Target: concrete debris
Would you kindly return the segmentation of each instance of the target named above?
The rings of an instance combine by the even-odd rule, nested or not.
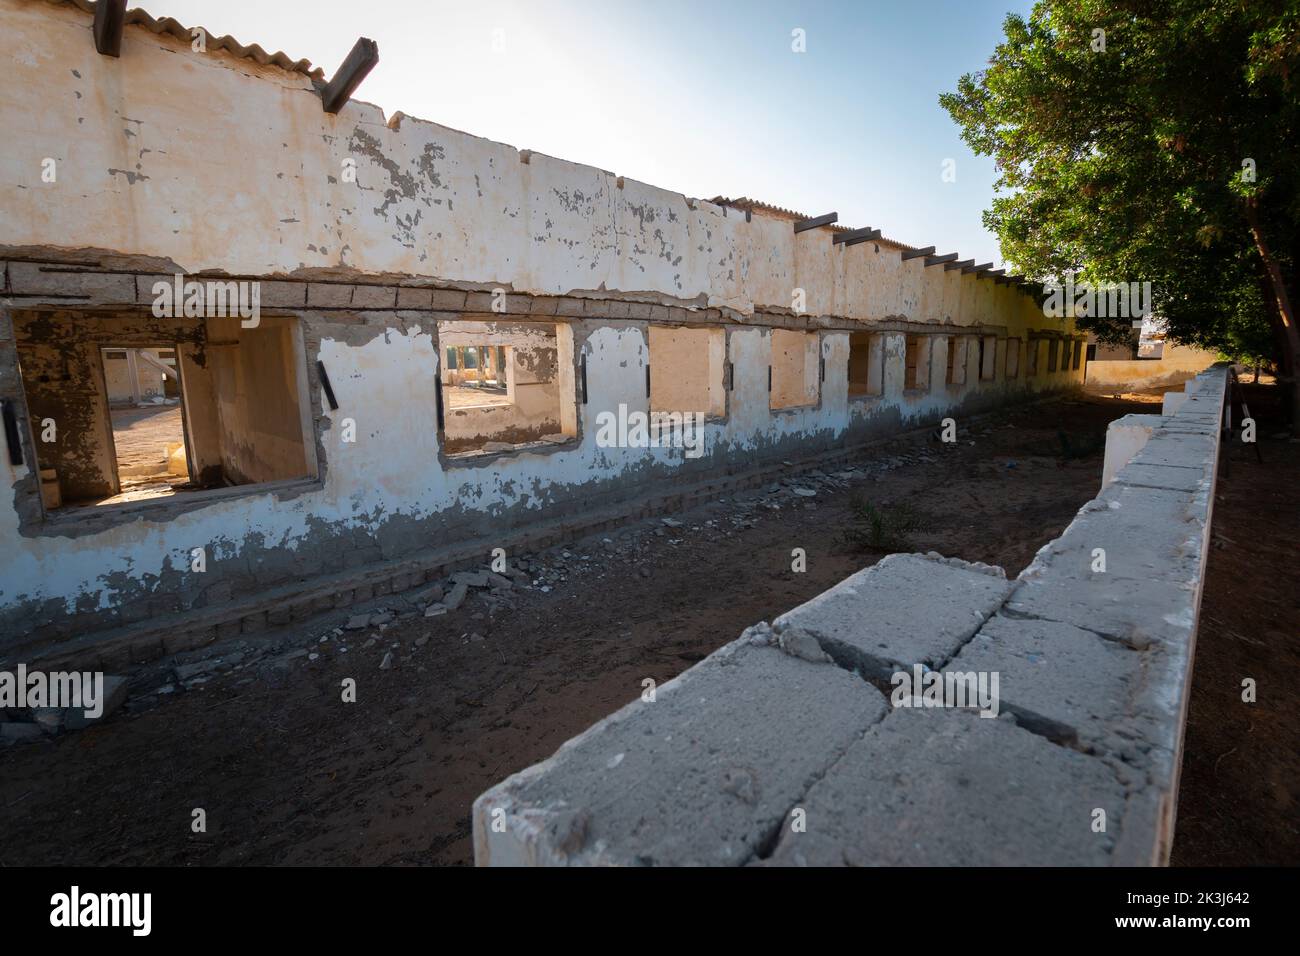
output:
[[[79,730],[106,719],[122,706],[128,695],[128,687],[127,678],[120,676],[111,676],[105,675],[102,692],[102,712],[98,717],[92,718],[85,716],[83,709],[66,709],[63,726],[69,730]]]
[[[6,722],[0,725],[0,743],[9,744],[39,739],[44,735],[41,727],[35,723],[21,722]]]
[[[792,656],[814,663],[830,662],[831,658],[822,649],[816,637],[807,631],[793,627],[781,630],[778,635],[778,643],[781,649]]]
[[[406,600],[412,605],[419,606],[426,606],[431,603],[440,602],[444,596],[445,590],[440,583],[405,595]]]
[[[176,665],[174,669],[177,680],[184,683],[200,678],[206,679],[220,667],[221,660],[216,657],[187,664]]]
[[[448,611],[456,610],[464,601],[468,592],[468,585],[463,582],[457,582],[442,602]]]

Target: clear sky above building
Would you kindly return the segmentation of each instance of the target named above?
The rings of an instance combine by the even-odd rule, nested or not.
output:
[[[891,238],[1002,265],[996,239],[982,227],[981,214],[992,198],[993,162],[971,153],[937,100],[965,72],[981,69],[998,41],[1007,12],[1028,12],[1030,0],[779,2],[773,0],[461,0],[137,0],[151,13],[313,61],[330,75],[362,34],[377,40],[382,58],[355,97],[488,138],[600,168],[697,197],[748,196],[813,215],[838,210],[841,225],[878,227]],[[945,160],[952,160],[953,181],[944,180]],[[801,29],[805,52],[793,51]]]

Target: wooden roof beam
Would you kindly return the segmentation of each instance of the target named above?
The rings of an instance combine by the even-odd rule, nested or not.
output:
[[[925,267],[950,263],[957,259],[958,253],[951,253],[949,254],[928,256],[925,260]]]
[[[794,231],[796,234],[823,226],[830,225],[836,223],[838,219],[838,215],[835,211],[821,216],[809,219],[798,221],[794,223]]]
[[[93,33],[97,51],[102,55],[119,58],[126,11],[126,0],[98,0],[94,10]]]
[[[866,230],[858,230],[856,234],[844,240],[843,244],[845,247],[855,245],[863,242],[880,239],[881,237],[881,230],[877,229],[870,229]]]
[[[321,91],[322,103],[326,113],[337,114],[349,100],[355,90],[378,62],[379,58],[377,43],[370,39],[361,36],[357,41],[341,66],[334,76]]]
[[[853,244],[873,238],[879,238],[880,232],[870,227],[869,227],[837,233],[833,236],[833,244]]]

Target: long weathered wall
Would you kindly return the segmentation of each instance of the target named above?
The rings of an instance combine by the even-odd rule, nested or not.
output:
[[[1093,361],[1088,363],[1086,387],[1100,389],[1112,389],[1118,387],[1137,389],[1172,387],[1192,378],[1215,363],[1216,357],[1213,352],[1166,342],[1159,359]]]
[[[655,293],[703,305],[728,306],[748,315],[758,306],[790,308],[795,288],[806,291],[806,312],[858,319],[905,317],[962,324],[1045,324],[1032,299],[1011,286],[901,260],[891,243],[875,242],[833,248],[828,228],[795,235],[788,220],[742,212],[397,114],[390,123],[376,106],[352,101],[337,116],[324,113],[308,77],[219,52],[197,53],[170,36],[128,27],[120,59],[99,56],[87,36],[89,17],[73,6],[37,0],[1,0],[5,21],[0,52],[8,66],[0,114],[7,144],[0,158],[0,202],[6,210],[3,245],[102,249],[168,260],[187,273],[209,270],[260,276],[326,269],[436,277],[547,295],[594,289]],[[53,159],[56,182],[43,182],[44,160]]]
[[[560,520],[744,466],[841,448],[905,428],[1080,384],[1082,368],[1026,375],[1025,349],[1054,347],[1076,334],[1016,287],[909,258],[892,242],[834,245],[830,228],[795,234],[789,216],[700,202],[601,171],[504,146],[352,101],[336,117],[325,113],[308,76],[128,25],[120,59],[95,53],[86,12],[47,0],[1,0],[0,56],[9,66],[0,99],[5,146],[0,153],[0,396],[15,403],[28,454],[23,465],[0,464],[0,485],[14,490],[0,505],[0,630],[11,648],[213,607],[244,595],[467,542],[490,548],[509,530],[542,520]],[[60,312],[90,321],[109,314],[148,315],[154,282],[205,269],[260,282],[264,313],[298,320],[300,414],[317,473],[303,481],[103,509],[89,515],[46,514],[40,504],[27,406],[14,349],[14,316]],[[456,462],[448,460],[436,431],[440,321],[475,329],[506,319],[555,323],[569,359],[559,370],[565,444],[554,449]],[[730,375],[725,414],[708,423],[704,457],[688,460],[679,449],[601,448],[594,439],[600,412],[646,411],[647,332],[651,323],[723,327]],[[816,331],[824,372],[815,405],[772,412],[767,389],[771,331],[779,327]],[[883,335],[883,395],[848,398],[849,333],[856,329]],[[948,334],[996,338],[995,378],[982,381],[970,347],[964,385],[944,384]],[[902,363],[905,333],[935,334],[930,388],[904,392]],[[339,409],[324,400],[316,362],[327,368]],[[1017,378],[1005,377],[1008,343],[1022,349]],[[207,548],[206,571],[190,571],[192,549]],[[232,626],[255,629],[268,615],[258,610]],[[356,424],[357,443],[340,440],[346,420]],[[807,310],[791,309],[802,289]]]
[[[477,798],[472,812],[478,865],[1154,865],[1167,863],[1173,836],[1185,724],[1217,469],[1227,368],[1219,366],[1194,379],[1180,408],[1154,425],[1145,445],[1128,443],[1129,462],[1013,583],[999,569],[928,555],[892,555],[772,622],[749,629],[742,637],[562,746],[552,758],[509,778]],[[932,707],[898,691],[898,676],[922,673],[981,680],[992,693],[976,704],[936,696]]]

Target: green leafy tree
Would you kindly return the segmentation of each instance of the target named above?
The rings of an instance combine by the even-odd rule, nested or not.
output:
[[[1291,392],[1292,422],[1300,421],[1300,391],[1294,387],[1300,351],[1294,306],[1300,243],[1300,0],[1039,0],[1028,18],[1011,14],[987,69],[961,77],[956,91],[939,97],[973,151],[994,157],[999,175],[995,200],[984,221],[999,236],[1005,258],[1029,277],[1052,282],[1071,276],[1096,283],[1151,281],[1153,310],[1166,322],[1170,339],[1243,357],[1269,350]],[[1130,318],[1089,316],[1079,322],[1107,342],[1130,335]]]

